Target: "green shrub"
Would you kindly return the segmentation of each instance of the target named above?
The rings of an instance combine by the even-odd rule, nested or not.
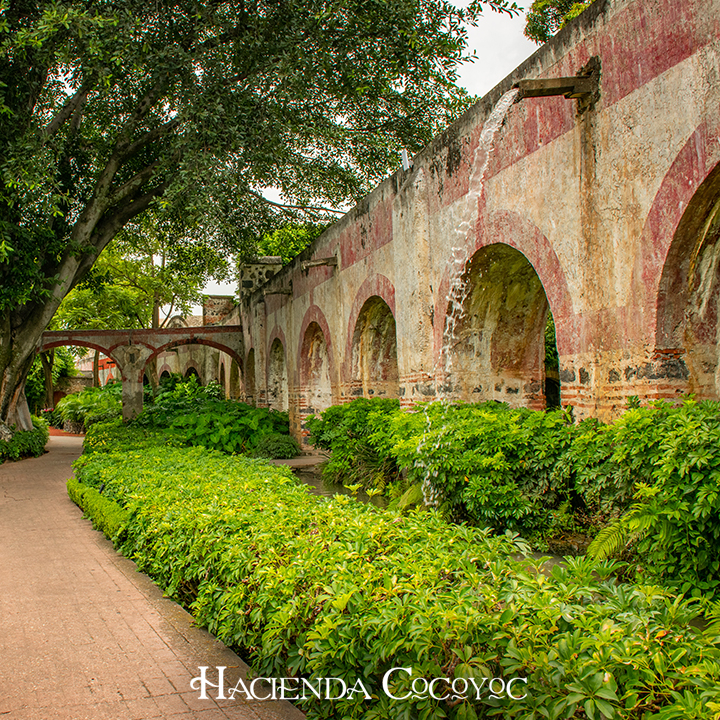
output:
[[[118,382],[112,382],[101,388],[85,388],[83,391],[66,396],[59,401],[55,409],[63,421],[81,424],[87,427],[97,418],[104,418],[119,417],[121,413],[122,384]]]
[[[399,472],[392,450],[392,444],[389,432],[389,420],[400,412],[398,399],[375,398],[371,399],[359,398],[347,404],[333,406],[324,411],[321,416],[313,416],[307,419],[307,427],[310,432],[309,440],[315,447],[332,451],[331,458],[323,465],[322,474],[327,482],[351,485],[357,484],[365,490],[385,490],[386,486],[398,482]]]
[[[176,378],[166,380],[152,405],[145,407],[143,412],[130,423],[135,427],[162,429],[172,436],[177,444],[198,445],[228,453],[240,453],[257,454],[259,445],[266,436],[277,435],[289,436],[289,421],[288,414],[265,408],[257,408],[245,403],[217,398],[223,392],[217,383],[202,387],[192,376],[188,381],[181,381]],[[286,439],[284,448],[287,453],[297,444]]]
[[[33,430],[29,431],[14,431],[12,438],[8,441],[0,441],[0,462],[7,460],[17,461],[17,460],[28,457],[38,457],[44,453],[44,449],[49,437],[48,425],[46,421],[40,418],[32,416]]]
[[[706,596],[717,595],[720,588],[720,403],[687,400],[679,409],[664,414],[648,432],[647,437],[639,440],[636,455],[650,458],[652,471],[640,474],[636,497],[638,501],[627,514],[600,534],[589,550],[593,555],[604,556],[620,550],[630,542],[635,543],[635,551],[641,576],[678,587],[681,591]]]
[[[399,413],[392,418],[393,451],[400,467],[406,470],[410,479],[422,483],[427,504],[438,506],[445,517],[458,521],[467,520],[501,530],[510,529],[526,532],[537,531],[547,524],[548,510],[559,507],[570,496],[570,489],[564,479],[555,472],[555,467],[572,440],[574,430],[563,411],[541,413],[525,410],[510,410],[507,405],[496,403],[447,405],[440,403],[432,403],[412,413]]]
[[[117,503],[104,497],[97,489],[85,485],[72,478],[67,481],[68,494],[72,501],[80,507],[93,522],[94,527],[101,531],[111,540],[115,541],[128,522],[128,512]]]
[[[488,531],[445,524],[435,512],[413,512],[405,516],[363,505],[343,496],[319,503],[286,470],[252,459],[226,456],[200,448],[180,449],[147,446],[137,451],[86,454],[76,462],[77,477],[89,487],[104,487],[103,496],[123,506],[127,513],[121,548],[170,595],[190,603],[197,620],[230,645],[240,647],[259,675],[361,679],[374,695],[374,700],[309,701],[303,707],[309,718],[451,718],[497,717],[527,720],[535,718],[704,718],[720,701],[720,639],[712,629],[705,634],[687,623],[702,609],[697,603],[676,598],[657,587],[620,584],[610,578],[615,565],[581,557],[547,571],[540,562],[521,562],[512,558],[526,548],[512,534],[493,538]],[[379,686],[383,674],[392,667],[413,667],[413,678],[527,678],[526,698],[450,703],[428,699],[391,700]],[[400,697],[408,685],[398,680],[391,688]]]
[[[271,433],[260,437],[256,444],[254,456],[275,459],[282,459],[293,458],[300,454],[301,449],[296,439],[289,435],[278,433]]]

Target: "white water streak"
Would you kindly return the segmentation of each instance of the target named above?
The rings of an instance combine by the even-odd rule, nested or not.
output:
[[[503,122],[519,91],[515,89],[505,92],[484,123],[473,158],[468,192],[454,207],[452,211],[455,239],[452,249],[452,273],[447,297],[448,309],[443,334],[443,342],[437,364],[433,372],[438,399],[447,405],[448,399],[444,388],[448,385],[452,366],[452,348],[457,342],[457,330],[465,312],[465,303],[469,290],[468,279],[465,274],[469,258],[468,253],[469,237],[477,211],[478,202],[483,190],[484,178],[494,146],[495,137]],[[437,470],[433,471],[422,459],[424,449],[427,443],[431,422],[427,404],[425,408],[426,429],[417,449],[418,453],[416,467],[422,468],[424,472],[422,487],[425,505],[436,506],[441,499],[437,489],[432,482],[432,476],[437,476]],[[439,433],[432,450],[436,452],[440,447],[443,435]]]

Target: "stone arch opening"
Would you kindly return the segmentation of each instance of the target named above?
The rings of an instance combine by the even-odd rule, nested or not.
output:
[[[457,303],[448,305],[443,348],[443,375],[440,379],[442,394],[453,399],[473,402],[491,400],[506,402],[512,406],[539,409],[560,406],[560,392],[554,324],[546,294],[539,276],[525,255],[509,245],[498,243],[479,248],[467,265],[463,280],[465,291]]]
[[[303,337],[300,359],[300,368],[301,388],[300,409],[302,415],[318,414],[332,405],[332,384],[330,374],[330,361],[328,347],[323,330],[317,322],[313,321],[308,326]]]
[[[167,379],[169,379],[171,376],[170,372],[166,369],[161,373],[160,378],[161,381]]]
[[[256,405],[256,389],[255,356],[254,348],[250,350],[247,356],[245,378],[245,402],[251,405]]]
[[[196,367],[191,365],[186,368],[184,375],[184,378],[187,379],[194,377],[196,378],[199,384],[203,384],[199,373]]]
[[[399,397],[399,379],[397,355],[396,324],[392,311],[385,301],[378,296],[372,296],[366,300],[361,309],[353,332],[351,364],[351,395],[369,397],[383,396],[388,397]]]
[[[662,397],[673,397],[685,392],[692,392],[699,398],[720,398],[720,326],[718,319],[720,312],[720,164],[718,164],[699,187],[691,199],[677,227],[664,264],[658,292],[657,309],[656,344],[653,362],[640,370],[641,377],[657,383],[657,394]]]
[[[268,404],[270,408],[283,412],[288,411],[289,406],[288,399],[288,378],[284,346],[279,338],[275,338],[270,349],[268,361]]]
[[[229,397],[233,399],[240,399],[242,392],[242,388],[243,386],[241,369],[239,363],[234,359],[233,359],[230,366],[229,379]]]

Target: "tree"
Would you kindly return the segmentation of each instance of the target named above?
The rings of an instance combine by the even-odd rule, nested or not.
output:
[[[466,41],[465,23],[476,23],[481,6],[478,0],[459,10],[444,0],[239,0],[148,2],[141,0],[0,0],[0,379],[0,420],[29,425],[22,388],[38,341],[64,297],[90,269],[101,252],[120,230],[133,227],[149,209],[176,230],[173,241],[180,246],[252,252],[251,240],[297,217],[327,218],[329,211],[362,195],[396,164],[400,148],[417,151],[454,115],[468,106],[469,96],[453,84]],[[285,201],[272,204],[261,196],[264,187],[278,187]],[[501,12],[518,11],[508,0],[487,0],[486,5]]]
[[[570,20],[576,17],[591,4],[594,0],[582,0],[578,2],[574,0],[534,0],[526,16],[526,26],[524,32],[526,37],[540,44],[548,42],[556,32],[560,29]]]
[[[281,257],[284,265],[288,263],[321,235],[326,228],[326,224],[310,223],[290,223],[277,229],[270,233],[266,233],[258,242],[258,254]]]

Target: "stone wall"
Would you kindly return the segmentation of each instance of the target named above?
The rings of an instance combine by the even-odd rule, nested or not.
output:
[[[409,171],[397,170],[290,265],[248,284],[239,310],[245,351],[243,378],[251,378],[254,403],[288,403],[295,434],[301,435],[306,414],[358,396],[397,395],[405,405],[440,396],[469,400],[502,400],[516,406],[545,407],[544,333],[549,312],[556,325],[561,404],[574,406],[576,416],[614,417],[629,397],[674,399],[686,392],[717,399],[720,380],[717,315],[720,304],[720,0],[598,0],[415,157]],[[574,76],[592,61],[600,66],[599,98],[589,110],[563,97],[526,98],[510,107],[488,156],[479,144],[483,125],[502,96],[520,80]],[[449,315],[457,321],[452,335],[446,332]],[[482,186],[474,186],[487,158]]]

